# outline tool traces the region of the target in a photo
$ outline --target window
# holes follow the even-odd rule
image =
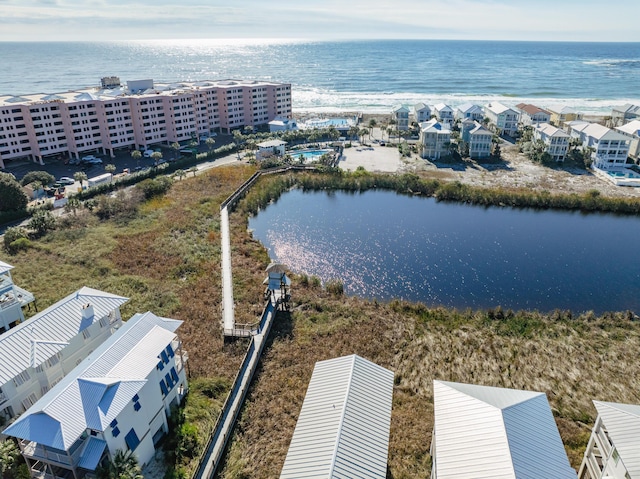
[[[615,464],[617,465],[619,461],[619,454],[617,450],[618,449],[614,449],[612,453],[612,458]]]
[[[126,434],[125,439],[125,441],[129,450],[134,451],[137,447],[139,445],[140,441],[134,429],[133,428]]]
[[[32,393],[22,401],[22,404],[25,409],[26,410],[30,408],[37,400],[35,393]]]

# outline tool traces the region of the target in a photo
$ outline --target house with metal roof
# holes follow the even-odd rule
[[[121,326],[112,336],[87,357],[72,371],[2,433],[17,438],[21,450],[33,477],[66,478],[80,479],[92,476],[98,466],[107,464],[118,450],[131,451],[143,466],[154,456],[156,446],[168,429],[167,419],[172,405],[178,404],[188,389],[185,369],[186,355],[175,332],[183,322],[146,313],[135,315]]]
[[[562,130],[548,123],[540,123],[533,126],[533,138],[544,142],[546,146],[546,152],[557,162],[564,161],[569,147],[570,136]]]
[[[633,120],[623,125],[616,127],[614,130],[628,137],[630,141],[629,155],[637,161],[640,159],[640,120]]]
[[[409,126],[409,115],[410,111],[409,108],[403,105],[398,105],[392,109],[391,116],[394,121],[396,125],[395,129],[399,131],[404,131],[408,130]]]
[[[435,118],[427,122],[420,123],[419,144],[421,147],[421,158],[438,159],[449,154],[448,148],[451,138],[451,132],[447,123],[443,124]]]
[[[416,122],[421,123],[429,120],[431,116],[431,108],[423,102],[419,102],[413,106],[413,114]]]
[[[463,138],[466,136],[469,148],[469,158],[476,159],[488,158],[491,154],[493,133],[483,125],[477,122],[473,122],[472,125],[469,125],[469,120],[464,120],[462,126]],[[472,126],[468,131],[464,131],[470,126]]]
[[[10,264],[0,261],[0,333],[5,331],[16,325],[24,320],[23,307],[35,302],[35,298],[33,294],[14,284],[10,272],[14,268]]]
[[[52,387],[75,368],[88,354],[105,341],[122,322],[119,308],[128,301],[128,298],[86,287],[84,287],[6,332],[0,335],[0,414],[5,421],[9,421],[28,409]]]
[[[439,103],[434,106],[433,110],[437,119],[441,122],[449,124],[453,123],[454,117],[454,112],[453,108],[448,105],[444,103]]]
[[[557,106],[553,107],[547,108],[550,114],[550,123],[561,128],[564,128],[565,124],[569,122],[578,120],[582,120],[583,114],[579,112],[573,108],[568,106]]]
[[[640,405],[623,404],[597,401],[593,401],[598,414],[579,471],[579,479],[640,479]]]
[[[290,445],[280,477],[282,479],[325,479],[336,478],[386,479],[387,462],[394,376],[393,372],[356,355],[352,355],[318,362],[315,366]]]
[[[431,478],[436,479],[456,479],[460,478],[487,479],[514,479],[535,478],[576,479],[576,472],[571,468],[545,393],[475,385],[434,380],[434,428],[431,445],[432,467]]]
[[[465,103],[458,106],[455,111],[455,118],[459,120],[463,120],[468,119],[475,121],[481,122],[484,118],[484,111],[481,106],[470,103]]]
[[[624,105],[612,108],[611,119],[611,125],[615,127],[624,125],[631,121],[636,120],[640,120],[640,106],[635,105],[628,103]]]
[[[579,139],[584,147],[592,148],[592,165],[597,168],[605,170],[618,167],[623,167],[626,163],[629,154],[630,144],[630,139],[623,134],[599,124],[578,120],[567,123],[570,130],[570,137]]]
[[[491,102],[484,107],[485,115],[493,126],[502,133],[513,137],[517,132],[520,115],[516,110],[510,108],[499,102]]]

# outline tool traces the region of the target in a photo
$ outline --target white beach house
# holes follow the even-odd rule
[[[13,266],[0,260],[0,333],[1,333],[15,326],[24,320],[23,307],[35,302],[35,298],[32,293],[14,284],[11,274]]]
[[[392,118],[396,123],[396,128],[392,128],[400,131],[404,131],[408,130],[409,126],[409,108],[403,105],[399,105],[394,107],[391,114]]]
[[[451,132],[447,126],[435,119],[420,124],[419,143],[422,149],[421,154],[422,158],[434,159],[438,159],[445,156],[449,153],[448,147],[451,139]]]
[[[551,114],[550,112],[539,107],[531,104],[519,103],[521,104],[516,105],[516,108],[520,114],[520,121],[523,125],[528,126],[532,126],[541,123],[549,123],[551,119]]]
[[[315,478],[320,479],[355,478],[364,479],[385,479],[387,475],[387,462],[392,403],[394,373],[356,355],[322,361],[316,363],[280,476],[281,479]]]
[[[484,118],[485,115],[482,107],[478,105],[470,103],[465,103],[458,106],[455,111],[455,115],[454,115],[457,120],[462,120],[469,119],[475,121],[481,122]]]
[[[636,160],[636,163],[640,158],[640,120],[633,120],[623,125],[616,127],[615,130],[629,138],[629,155]]]
[[[491,155],[492,139],[494,134],[480,123],[474,122],[473,128],[468,132],[468,136],[469,152],[469,157],[473,159],[480,159],[489,157]]]
[[[182,322],[148,313],[135,315],[17,420],[5,430],[4,434],[17,438],[20,449],[34,478],[67,478],[80,479],[93,476],[97,467],[112,459],[117,450],[132,451],[142,466],[154,456],[156,446],[168,429],[167,419],[171,405],[179,402],[187,390],[185,363],[180,341],[175,332]]]
[[[454,117],[454,112],[453,108],[448,105],[444,103],[439,103],[434,106],[434,112],[436,119],[443,123],[450,125],[453,123]]]
[[[6,332],[0,336],[0,413],[6,421],[13,419],[31,406],[66,375],[92,351],[106,340],[122,322],[119,308],[129,299],[86,287],[84,287]]]
[[[430,107],[424,103],[419,103],[413,106],[413,114],[416,122],[420,123],[423,122],[428,121],[431,117],[432,112]]]
[[[514,136],[518,131],[519,113],[515,110],[508,107],[498,102],[493,102],[486,105],[484,108],[485,115],[494,126],[497,129],[503,134],[510,136]]]
[[[598,413],[579,471],[579,479],[640,479],[640,406],[627,404],[593,401]]]
[[[600,169],[609,169],[617,167],[621,167],[625,165],[629,154],[630,142],[630,138],[614,130],[608,128],[599,124],[591,123],[583,121],[574,121],[568,123],[571,137],[579,139],[584,147],[589,147],[593,149],[592,156],[593,166]]]
[[[458,383],[434,380],[434,428],[431,445],[432,467],[431,478],[436,479],[522,479],[535,478],[576,479],[576,472],[571,468],[545,393]]]
[[[634,105],[628,103],[620,107],[613,107],[611,115],[611,123],[612,127],[622,126],[634,120],[640,120],[640,106]]]
[[[533,139],[543,141],[547,147],[546,151],[555,161],[560,162],[565,160],[569,145],[570,135],[548,123],[540,123],[533,126]]]

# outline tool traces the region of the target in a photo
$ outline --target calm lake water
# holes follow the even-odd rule
[[[268,248],[271,258],[288,265],[292,271],[318,276],[324,281],[334,278],[342,279],[347,294],[384,300],[395,298],[459,308],[488,308],[500,305],[504,308],[537,310],[570,309],[574,312],[628,310],[640,312],[640,256],[635,245],[640,235],[640,219],[612,215],[481,207],[439,202],[432,198],[408,197],[385,191],[368,191],[363,193],[331,192],[305,192],[295,190],[287,193],[248,222],[254,236]]]

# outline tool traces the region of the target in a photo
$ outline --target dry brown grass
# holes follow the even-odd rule
[[[623,315],[595,319],[591,316],[571,319],[561,313],[549,318],[534,313],[522,314],[450,311],[396,302],[385,304],[337,296],[293,278],[294,310],[277,318],[254,383],[239,420],[221,476],[227,478],[278,478],[316,360],[356,353],[394,371],[396,379],[390,437],[389,466],[392,478],[429,477],[430,458],[428,454],[433,423],[432,380],[437,379],[546,391],[573,466],[579,465],[595,413],[590,399],[635,403],[640,402],[640,366],[636,358],[640,345],[640,324]],[[240,341],[223,346],[219,323],[221,294],[219,229],[219,203],[254,172],[252,168],[236,166],[216,169],[207,174],[177,182],[166,197],[143,204],[139,217],[125,224],[88,222],[89,228],[59,232],[34,243],[36,248],[4,259],[17,267],[13,272],[16,283],[34,292],[41,309],[85,284],[131,297],[122,315],[149,310],[185,321],[180,331],[189,359],[190,378],[234,378],[247,344]],[[235,303],[238,321],[255,322],[261,310],[264,268],[269,261],[262,246],[249,236],[245,215],[233,212],[231,219]]]

